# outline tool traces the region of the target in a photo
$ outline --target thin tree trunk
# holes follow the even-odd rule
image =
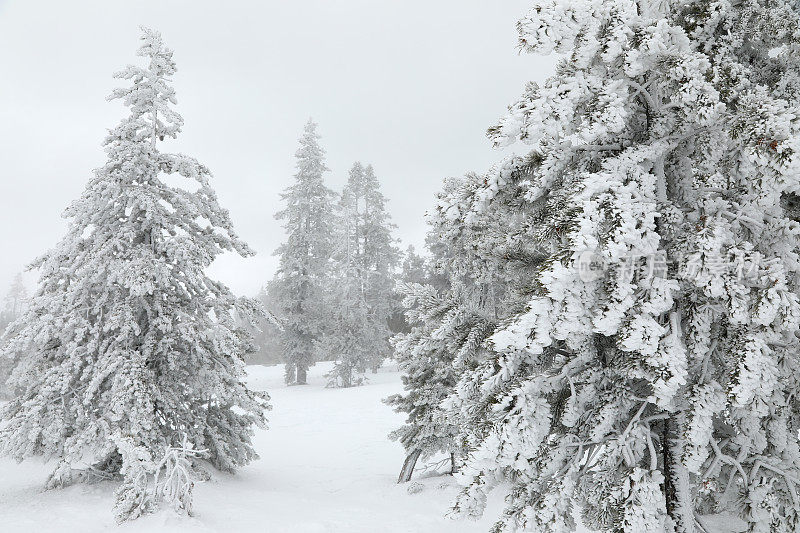
[[[452,475],[458,472],[458,467],[456,461],[456,457],[455,453],[450,453],[451,465],[451,470],[450,474]]]
[[[676,500],[675,487],[673,477],[673,464],[672,452],[670,443],[671,437],[671,419],[667,418],[664,422],[662,434],[663,466],[665,503],[667,512],[671,517],[674,516]]]
[[[664,422],[663,438],[665,491],[666,507],[667,512],[674,522],[676,533],[694,533],[695,527],[694,506],[690,486],[689,472],[682,460],[684,454],[685,416],[682,411],[677,411],[669,416]],[[681,311],[678,309],[671,312],[669,316],[671,330],[677,341],[682,343],[681,334]],[[681,403],[680,398],[676,402]]]
[[[307,384],[307,370],[302,366],[298,364],[296,372],[296,383],[299,385],[303,385]]]
[[[665,501],[667,513],[675,524],[676,532],[681,533],[694,533],[694,520],[691,503],[688,499],[689,476],[688,471],[680,461],[682,446],[682,440],[679,435],[679,424],[674,415],[665,420],[662,437],[663,441],[663,455],[664,465],[663,469]],[[681,419],[681,415],[676,415]]]
[[[421,450],[417,449],[419,450],[415,450],[407,456],[404,462],[398,479],[398,483],[403,483],[408,482],[411,478],[415,466],[421,454]]]

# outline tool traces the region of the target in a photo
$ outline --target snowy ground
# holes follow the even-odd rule
[[[282,367],[249,367],[251,387],[267,390],[273,398],[269,430],[256,432],[255,445],[261,459],[232,476],[217,473],[211,481],[196,486],[194,518],[180,517],[167,510],[117,527],[111,513],[114,486],[109,483],[75,486],[62,490],[41,492],[49,467],[34,461],[19,464],[0,458],[0,530],[4,533],[29,532],[93,532],[97,531],[146,532],[374,533],[406,533],[487,532],[493,520],[485,519],[479,523],[452,521],[443,516],[457,490],[449,476],[414,479],[425,485],[421,493],[409,494],[406,486],[395,483],[404,456],[401,446],[387,440],[386,434],[403,420],[379,400],[401,390],[399,375],[392,366],[373,376],[367,385],[350,389],[325,389],[322,376],[330,365],[321,363],[310,371],[308,387],[286,387],[282,381]],[[493,505],[487,516],[498,516],[499,506]]]

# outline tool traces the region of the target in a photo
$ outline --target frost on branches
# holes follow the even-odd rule
[[[389,435],[403,444],[408,454],[399,481],[408,481],[418,458],[444,452],[451,453],[452,471],[457,470],[471,437],[467,430],[481,426],[466,406],[472,398],[461,397],[442,403],[453,392],[458,376],[489,356],[483,343],[494,330],[503,313],[520,305],[508,299],[517,297],[515,293],[507,290],[509,281],[520,275],[516,259],[525,249],[524,243],[529,237],[528,227],[516,224],[520,216],[520,207],[513,202],[496,204],[506,207],[478,213],[473,211],[474,205],[483,205],[487,199],[484,178],[469,173],[465,178],[447,180],[428,219],[430,227],[427,242],[431,252],[433,268],[428,277],[431,284],[403,283],[398,285],[411,329],[394,337],[395,357],[403,374],[404,393],[387,398],[386,403],[407,414],[406,424]],[[515,176],[507,172],[504,190],[494,192],[504,196],[513,195]]]
[[[432,285],[412,284],[399,284],[398,289],[404,296],[403,304],[406,309],[406,318],[411,326],[411,332],[396,335],[392,340],[395,350],[394,357],[401,371],[405,394],[392,395],[383,401],[397,411],[407,415],[406,424],[390,433],[390,439],[400,441],[408,454],[398,482],[405,482],[409,480],[418,459],[424,459],[443,452],[451,455],[451,472],[457,470],[462,449],[457,420],[450,417],[442,402],[454,389],[458,369],[466,361],[471,361],[480,344],[492,330],[495,324],[491,318],[484,316],[479,308],[461,300],[462,291],[449,291],[443,297]]]
[[[27,307],[28,297],[28,293],[20,273],[18,273],[15,277],[4,299],[4,304],[0,313],[0,343],[4,343],[6,339],[14,336],[9,330],[9,326],[17,320]],[[18,363],[19,359],[25,355],[20,353],[4,354],[0,348],[0,398],[12,396],[14,391],[10,390],[6,383],[13,369]]]
[[[138,516],[147,497],[148,478],[156,474],[150,467],[170,449],[180,445],[206,451],[210,463],[229,472],[257,457],[251,443],[252,425],[264,426],[268,395],[245,388],[243,356],[254,349],[248,332],[237,326],[235,314],[251,320],[260,308],[253,302],[236,298],[226,286],[207,277],[204,271],[218,254],[228,250],[247,257],[253,253],[234,233],[228,212],[220,207],[210,184],[210,170],[189,156],[160,152],[159,143],[178,134],[184,121],[171,107],[177,101],[169,80],[176,70],[171,51],[164,47],[159,33],[144,29],[138,55],[146,59],[145,67],[130,66],[115,76],[131,83],[111,94],[129,107],[131,113],[110,131],[104,143],[108,162],[96,171],[82,195],[64,213],[70,220],[69,232],[57,246],[33,264],[40,269],[40,284],[26,311],[12,327],[13,334],[5,347],[6,354],[26,353],[10,380],[24,392],[0,411],[0,451],[19,460],[38,454],[58,462],[47,486],[52,487],[93,477],[122,476],[115,512],[120,520]],[[169,185],[181,179],[192,185],[191,189]]]
[[[508,317],[486,342],[487,358],[462,374],[450,403],[472,417],[469,455],[462,473],[466,486],[455,506],[456,515],[480,516],[491,488],[504,491],[506,506],[495,531],[527,530],[552,533],[576,531],[576,515],[591,530],[632,533],[693,532],[716,515],[736,515],[753,532],[793,532],[800,529],[800,470],[798,382],[798,223],[792,219],[800,175],[797,162],[798,18],[792,4],[778,0],[730,3],[606,0],[539,0],[518,25],[521,46],[526,52],[563,54],[556,73],[541,86],[532,84],[491,134],[496,144],[526,143],[532,148],[523,168],[512,158],[477,184],[473,205],[452,204],[451,209],[465,227],[478,217],[516,204],[520,217],[508,230],[526,225],[534,239],[506,261],[527,266],[509,287],[525,305],[500,313]],[[516,172],[521,177],[511,185],[506,178]]]
[[[323,175],[328,170],[324,161],[324,151],[319,145],[320,137],[316,130],[317,125],[309,119],[300,142],[300,147],[296,153],[297,171],[294,182],[281,196],[287,207],[276,214],[276,218],[284,221],[287,239],[276,251],[280,261],[278,270],[270,288],[276,300],[283,330],[281,334],[286,384],[305,384],[309,367],[315,362],[315,343],[320,340],[329,312],[325,306],[324,289],[330,278],[333,231],[333,200],[336,194],[324,184]]]

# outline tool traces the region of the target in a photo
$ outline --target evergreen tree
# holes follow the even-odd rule
[[[402,255],[402,263],[399,271],[397,275],[398,283],[413,284],[427,284],[430,280],[429,264],[426,262],[425,258],[417,254],[413,245],[409,245],[406,250]],[[411,332],[411,326],[407,321],[405,316],[403,302],[403,290],[396,286],[393,294],[391,314],[388,319],[389,328],[392,334],[407,333]]]
[[[257,352],[249,359],[248,363],[253,364],[272,365],[281,363],[283,355],[282,326],[278,318],[273,311],[279,306],[275,294],[275,281],[273,280],[259,291],[257,299],[266,311],[266,316],[260,318],[252,329],[255,344],[258,348]]]
[[[388,342],[391,332],[389,328],[389,319],[392,314],[394,303],[395,270],[400,260],[400,251],[395,240],[392,236],[392,230],[397,227],[391,222],[389,214],[386,210],[386,199],[380,191],[380,185],[371,164],[364,169],[364,211],[361,235],[363,242],[363,272],[365,276],[367,305],[369,309],[371,323],[375,333],[383,336],[383,342],[376,339],[369,363],[373,373],[377,372],[383,361],[391,352]]]
[[[403,259],[399,279],[405,283],[412,283],[425,284],[428,280],[429,276],[428,267],[426,264],[425,258],[417,254],[413,245],[409,245],[403,255]]]
[[[24,310],[27,304],[28,293],[22,278],[22,273],[17,273],[4,300],[4,313],[11,317],[11,321],[17,318]]]
[[[285,380],[287,384],[305,384],[308,370],[314,363],[315,344],[321,337],[328,312],[325,307],[324,288],[329,281],[333,236],[333,200],[336,194],[324,185],[323,174],[328,170],[324,161],[324,151],[319,145],[320,137],[316,130],[317,125],[310,119],[300,140],[300,147],[296,153],[297,169],[293,183],[281,196],[287,206],[275,216],[283,221],[288,240],[275,251],[280,258],[280,265],[273,283],[274,293],[278,303],[278,313],[284,328],[282,334],[285,368]]]
[[[22,278],[22,275],[18,273],[15,277],[7,292],[3,302],[3,306],[0,312],[0,334],[4,333],[7,327],[17,319],[26,308],[28,300],[28,294]]]
[[[5,354],[27,354],[10,379],[23,393],[0,409],[0,452],[20,460],[37,454],[58,460],[47,486],[54,487],[95,476],[122,476],[115,509],[119,520],[134,518],[149,509],[153,501],[150,488],[162,456],[177,445],[202,450],[212,465],[229,472],[257,457],[251,443],[252,425],[264,426],[267,395],[245,388],[243,356],[254,349],[249,334],[236,325],[234,313],[251,318],[259,311],[256,302],[235,297],[225,285],[209,278],[204,271],[218,254],[228,250],[246,257],[254,253],[235,235],[228,212],[220,207],[210,184],[210,170],[189,156],[161,152],[159,141],[177,136],[184,121],[171,107],[177,101],[170,80],[177,67],[158,33],[144,28],[138,55],[146,59],[145,67],[129,66],[115,76],[131,83],[129,87],[116,89],[110,98],[121,100],[131,111],[105,138],[106,164],[97,170],[79,199],[72,203],[63,214],[70,220],[69,230],[57,247],[33,263],[40,269],[40,284],[27,310],[11,328]],[[179,176],[196,184],[193,191],[171,186],[162,177]]]
[[[348,386],[362,382],[352,374],[362,373],[369,367],[375,372],[389,352],[389,321],[392,311],[394,271],[400,256],[390,232],[393,227],[385,208],[386,201],[379,189],[379,183],[371,166],[364,167],[359,163],[354,163],[338,206],[338,249],[334,255],[338,278],[329,295],[331,304],[340,308],[334,313],[338,316],[332,323],[325,342],[319,345],[320,351],[332,355],[337,362],[329,375],[331,385]]]
[[[22,275],[18,273],[15,277],[4,299],[4,306],[0,314],[0,335],[4,335],[9,325],[16,321],[26,308],[28,299],[28,294],[23,281]],[[4,356],[0,352],[0,397],[9,396],[13,393],[6,383],[13,369],[17,364],[21,354],[13,354],[13,356]],[[0,337],[0,343],[4,341]]]
[[[441,452],[451,454],[451,471],[457,470],[456,457],[462,452],[457,418],[449,416],[441,404],[444,399],[453,392],[459,370],[465,361],[471,361],[480,345],[496,324],[481,313],[480,309],[467,303],[450,293],[443,297],[430,285],[400,283],[399,291],[406,296],[403,301],[411,331],[393,336],[394,356],[401,371],[405,394],[392,395],[383,401],[399,412],[407,414],[406,424],[390,433],[390,438],[401,443],[408,454],[398,479],[401,483],[410,480],[416,462]]]
[[[365,296],[365,288],[362,273],[362,262],[357,249],[357,230],[355,217],[343,216],[340,221],[339,231],[341,236],[335,256],[337,267],[333,281],[326,294],[329,304],[330,314],[325,336],[317,343],[318,359],[329,359],[335,361],[332,370],[326,375],[329,387],[342,387],[346,388],[362,384],[364,380],[363,374],[374,349],[375,333],[372,328]]]
[[[395,270],[400,260],[400,252],[392,235],[392,231],[396,226],[390,221],[390,217],[386,209],[386,199],[380,191],[380,184],[371,165],[365,167],[362,193],[364,202],[362,220],[360,231],[362,263],[362,274],[365,286],[365,296],[373,338],[368,365],[374,374],[391,351],[388,341],[391,336],[389,321],[394,309],[395,296],[394,292],[395,280]]]
[[[427,218],[431,228],[427,240],[432,250],[434,271],[427,275],[432,285],[400,284],[400,292],[405,295],[406,316],[412,326],[410,332],[394,336],[395,356],[403,373],[404,393],[387,398],[386,402],[408,415],[406,424],[389,435],[403,444],[408,454],[399,479],[400,483],[409,480],[417,459],[441,452],[450,452],[453,472],[457,469],[471,440],[472,428],[483,426],[472,414],[471,403],[474,397],[456,397],[443,401],[453,394],[457,378],[491,355],[482,344],[493,331],[505,312],[520,306],[509,299],[517,294],[506,290],[507,285],[521,274],[515,258],[523,256],[530,240],[529,226],[519,223],[520,207],[514,202],[497,202],[502,208],[479,213],[473,212],[476,205],[481,205],[486,199],[485,185],[491,177],[491,172],[486,178],[471,173],[462,178],[446,180],[444,190],[438,194],[436,205]],[[518,171],[506,176],[504,189],[494,193],[510,200],[523,178]]]
[[[596,531],[636,533],[699,532],[708,514],[734,515],[752,532],[798,531],[800,467],[798,383],[798,226],[784,207],[798,188],[797,74],[798,18],[791,4],[780,1],[716,4],[704,2],[540,0],[518,25],[521,47],[529,52],[563,54],[556,73],[541,87],[533,83],[491,134],[498,145],[521,141],[533,147],[525,163],[510,159],[487,177],[472,208],[454,213],[463,221],[515,204],[535,240],[517,259],[529,271],[510,289],[527,303],[514,310],[486,343],[488,358],[461,376],[453,401],[473,416],[471,449],[463,475],[468,485],[454,507],[458,514],[476,516],[484,511],[487,490],[503,490],[507,507],[494,530],[575,531],[575,505],[585,525]],[[516,172],[516,193],[497,196]]]

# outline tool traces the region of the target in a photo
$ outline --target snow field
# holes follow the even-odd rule
[[[486,518],[479,522],[452,521],[444,516],[458,488],[450,476],[417,476],[411,481],[420,483],[424,490],[410,495],[408,485],[395,484],[404,456],[402,447],[385,436],[404,420],[380,400],[401,390],[400,375],[392,365],[375,374],[368,374],[369,382],[364,386],[347,389],[326,389],[324,375],[331,367],[330,363],[319,363],[309,371],[309,385],[288,387],[283,382],[283,366],[249,366],[249,386],[270,392],[273,410],[268,413],[269,429],[256,431],[254,445],[261,458],[233,475],[214,472],[212,480],[196,485],[193,517],[179,516],[169,509],[117,526],[112,514],[114,483],[81,484],[60,490],[41,491],[51,467],[35,459],[18,464],[8,459],[0,459],[0,530],[4,533],[94,532],[101,531],[142,532],[376,533],[457,533],[486,532],[499,511],[499,503],[487,510]]]

